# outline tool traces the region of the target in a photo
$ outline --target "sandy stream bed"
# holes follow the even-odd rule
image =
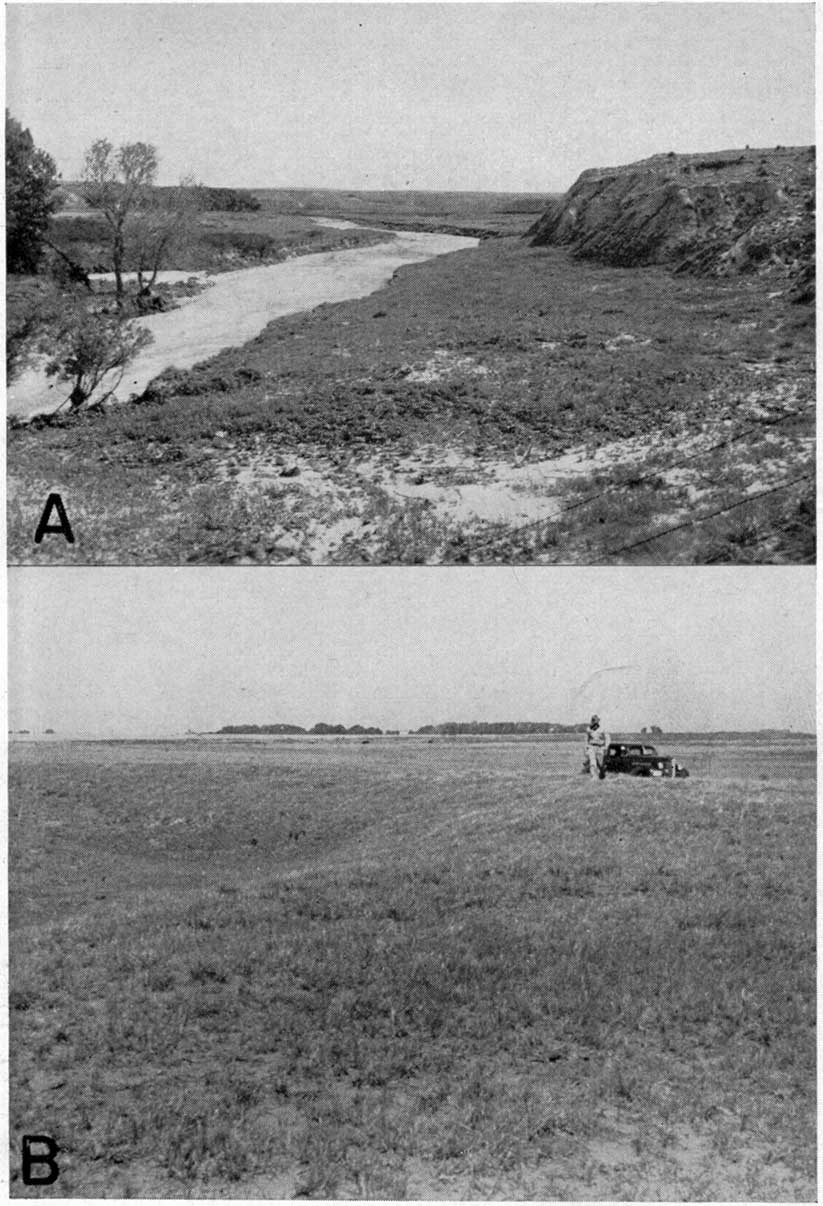
[[[151,380],[168,368],[188,369],[227,348],[240,346],[252,339],[274,319],[322,305],[364,297],[383,287],[400,267],[454,251],[477,247],[479,239],[453,235],[405,231],[388,233],[386,242],[364,247],[300,256],[284,262],[212,275],[174,272],[162,275],[166,279],[204,277],[208,287],[173,310],[139,319],[155,339],[132,363],[111,396],[121,402],[143,393]],[[23,419],[57,409],[70,393],[70,386],[48,379],[41,366],[24,372],[7,390],[7,414]],[[356,224],[323,219],[321,225],[350,228]],[[110,391],[114,382],[108,379],[97,393]]]

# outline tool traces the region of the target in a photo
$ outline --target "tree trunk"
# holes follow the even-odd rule
[[[115,278],[115,290],[118,310],[122,310],[124,289],[122,275],[124,252],[124,241],[122,223],[115,229],[112,251],[113,266]]]
[[[72,258],[49,239],[45,237],[44,242],[65,261],[69,268],[70,276],[71,280],[83,283],[90,293],[94,291],[88,274],[84,267]]]
[[[83,388],[79,378],[75,383],[69,398],[70,407],[72,411],[77,409],[85,403],[88,397],[87,391]]]

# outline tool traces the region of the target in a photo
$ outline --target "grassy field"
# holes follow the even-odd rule
[[[690,740],[658,744],[690,767],[688,781],[591,780],[579,774],[580,742],[392,738],[361,741],[198,740],[163,743],[12,744],[10,769],[11,1133],[13,1175],[21,1133],[51,1133],[62,1147],[60,1179],[50,1190],[11,1185],[15,1196],[121,1196],[815,1200],[815,802],[813,741]]]
[[[386,288],[366,298],[273,321],[257,339],[184,373],[166,373],[140,403],[9,430],[9,555],[12,562],[109,563],[356,563],[371,564],[557,562],[786,563],[814,559],[814,309],[791,303],[760,277],[709,280],[670,275],[662,269],[617,269],[573,261],[564,250],[530,247],[520,238],[496,238],[468,250],[402,269]],[[73,546],[52,538],[34,547],[33,533],[49,490],[61,491],[78,538]]]
[[[254,191],[264,211],[271,213],[332,216],[356,222],[373,222],[388,228],[399,226],[406,229],[476,234],[482,237],[521,233],[544,213],[549,203],[558,198],[558,194],[518,194],[481,192],[365,191],[264,189]]]

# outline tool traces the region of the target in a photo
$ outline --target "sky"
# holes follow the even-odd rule
[[[80,174],[85,149],[97,138],[155,143],[161,155],[161,184],[192,175],[210,186],[523,191],[564,191],[585,168],[625,163],[659,152],[700,152],[748,146],[809,144],[814,141],[814,6],[810,4],[712,3],[546,3],[329,4],[11,4],[6,7],[7,105],[69,180]]]
[[[538,720],[575,724],[597,711],[611,731],[634,731],[654,723],[669,731],[776,728],[815,731],[814,569],[810,568],[489,568],[169,569],[165,568],[9,569],[9,727],[41,733],[49,726],[63,736],[168,736],[240,723],[359,724],[402,730],[450,720]]]

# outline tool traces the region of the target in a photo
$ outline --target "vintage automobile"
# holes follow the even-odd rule
[[[613,742],[607,748],[603,763],[603,773],[625,773],[633,776],[667,778],[687,778],[690,773],[670,756],[659,754],[655,747],[649,744]]]
[[[668,755],[659,754],[655,747],[645,743],[611,742],[605,751],[601,774],[603,779],[607,773],[622,773],[637,777],[674,778],[685,778],[689,776],[689,771]],[[583,769],[588,770],[587,762]]]

